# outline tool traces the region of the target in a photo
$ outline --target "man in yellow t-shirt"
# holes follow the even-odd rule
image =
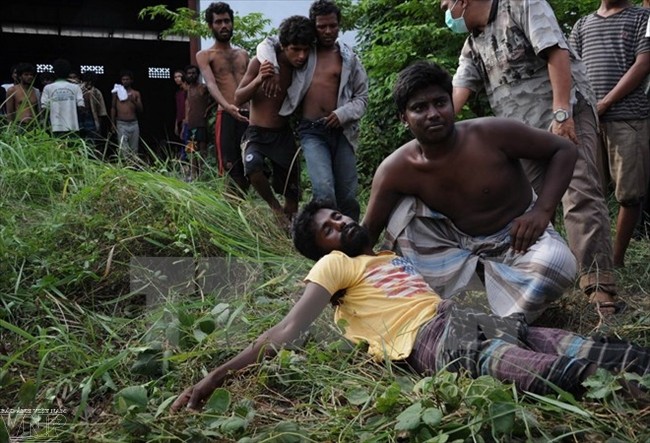
[[[613,371],[621,368],[643,375],[650,373],[650,350],[621,341],[587,339],[563,330],[527,326],[521,315],[502,318],[496,316],[455,308],[450,300],[443,301],[431,289],[409,261],[391,252],[374,253],[366,228],[341,213],[328,202],[312,201],[304,207],[294,222],[293,231],[294,246],[305,256],[317,261],[306,278],[307,283],[304,293],[282,321],[262,334],[238,355],[213,370],[200,382],[186,389],[172,405],[172,412],[186,406],[197,410],[232,373],[258,361],[260,355],[274,355],[283,345],[296,341],[330,303],[334,305],[337,324],[343,324],[344,336],[354,343],[365,342],[369,344],[368,352],[376,359],[403,362],[418,373],[424,374],[446,369],[453,371],[464,369],[472,376],[490,375],[500,380],[514,383],[519,390],[544,394],[553,391],[552,384],[577,394],[583,393],[582,381],[600,367]]]

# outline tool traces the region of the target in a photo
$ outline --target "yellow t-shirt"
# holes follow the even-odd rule
[[[345,337],[355,343],[362,341],[367,342],[369,346],[368,352],[377,360],[401,360],[409,356],[419,328],[436,314],[437,306],[441,299],[429,286],[408,260],[388,251],[381,252],[378,256],[364,255],[352,258],[339,251],[334,251],[319,260],[304,280],[319,284],[331,294],[345,288],[345,293],[336,309],[334,318],[337,323],[342,319]]]

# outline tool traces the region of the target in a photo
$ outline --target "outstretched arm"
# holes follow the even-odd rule
[[[196,61],[205,82],[211,95],[214,99],[223,109],[225,111],[232,115],[237,120],[246,122],[249,120],[244,116],[239,113],[239,107],[233,103],[228,102],[221,92],[217,84],[211,67],[208,53],[200,50],[196,55]]]
[[[331,295],[328,291],[318,284],[309,282],[303,295],[281,322],[263,333],[246,348],[236,356],[212,371],[197,384],[186,389],[176,400],[171,407],[171,411],[175,412],[186,406],[190,409],[199,410],[216,388],[220,387],[231,374],[256,362],[265,355],[272,356],[284,345],[295,341],[315,320],[325,308],[330,301]]]

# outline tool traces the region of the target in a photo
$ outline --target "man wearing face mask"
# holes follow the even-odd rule
[[[613,271],[613,258],[608,211],[600,184],[595,156],[597,140],[596,99],[588,80],[585,65],[575,56],[558,24],[552,9],[546,0],[441,0],[441,7],[445,12],[447,25],[454,32],[461,33],[470,32],[460,55],[458,68],[453,79],[453,99],[456,112],[460,111],[472,93],[485,89],[494,114],[498,116],[514,118],[541,129],[547,129],[576,143],[578,150],[578,157],[571,182],[562,200],[565,226],[569,245],[580,265],[580,286],[602,315],[610,315],[616,312],[618,306],[615,302],[616,287]],[[535,190],[539,191],[545,172],[545,165],[536,161],[522,160],[525,171]]]

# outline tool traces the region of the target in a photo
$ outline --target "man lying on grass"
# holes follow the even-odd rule
[[[419,374],[429,374],[444,369],[452,371],[465,370],[470,376],[490,375],[502,381],[514,383],[519,390],[544,394],[553,392],[554,385],[577,395],[583,392],[582,382],[599,367],[615,372],[626,371],[644,375],[650,373],[650,350],[622,341],[606,339],[588,339],[564,330],[527,326],[521,314],[504,318],[456,308],[451,300],[442,300],[415,270],[409,261],[387,250],[374,254],[367,229],[325,202],[313,201],[305,206],[294,222],[293,239],[296,248],[306,257],[317,261],[306,278],[307,283],[304,293],[282,321],[262,334],[238,355],[216,368],[197,384],[186,389],[172,405],[172,412],[186,406],[191,409],[199,409],[217,387],[221,386],[232,373],[258,361],[262,357],[275,355],[280,348],[297,340],[331,302],[335,307],[334,321],[345,320],[344,336],[354,343],[367,342],[369,354],[379,361],[386,359],[403,363]]]

